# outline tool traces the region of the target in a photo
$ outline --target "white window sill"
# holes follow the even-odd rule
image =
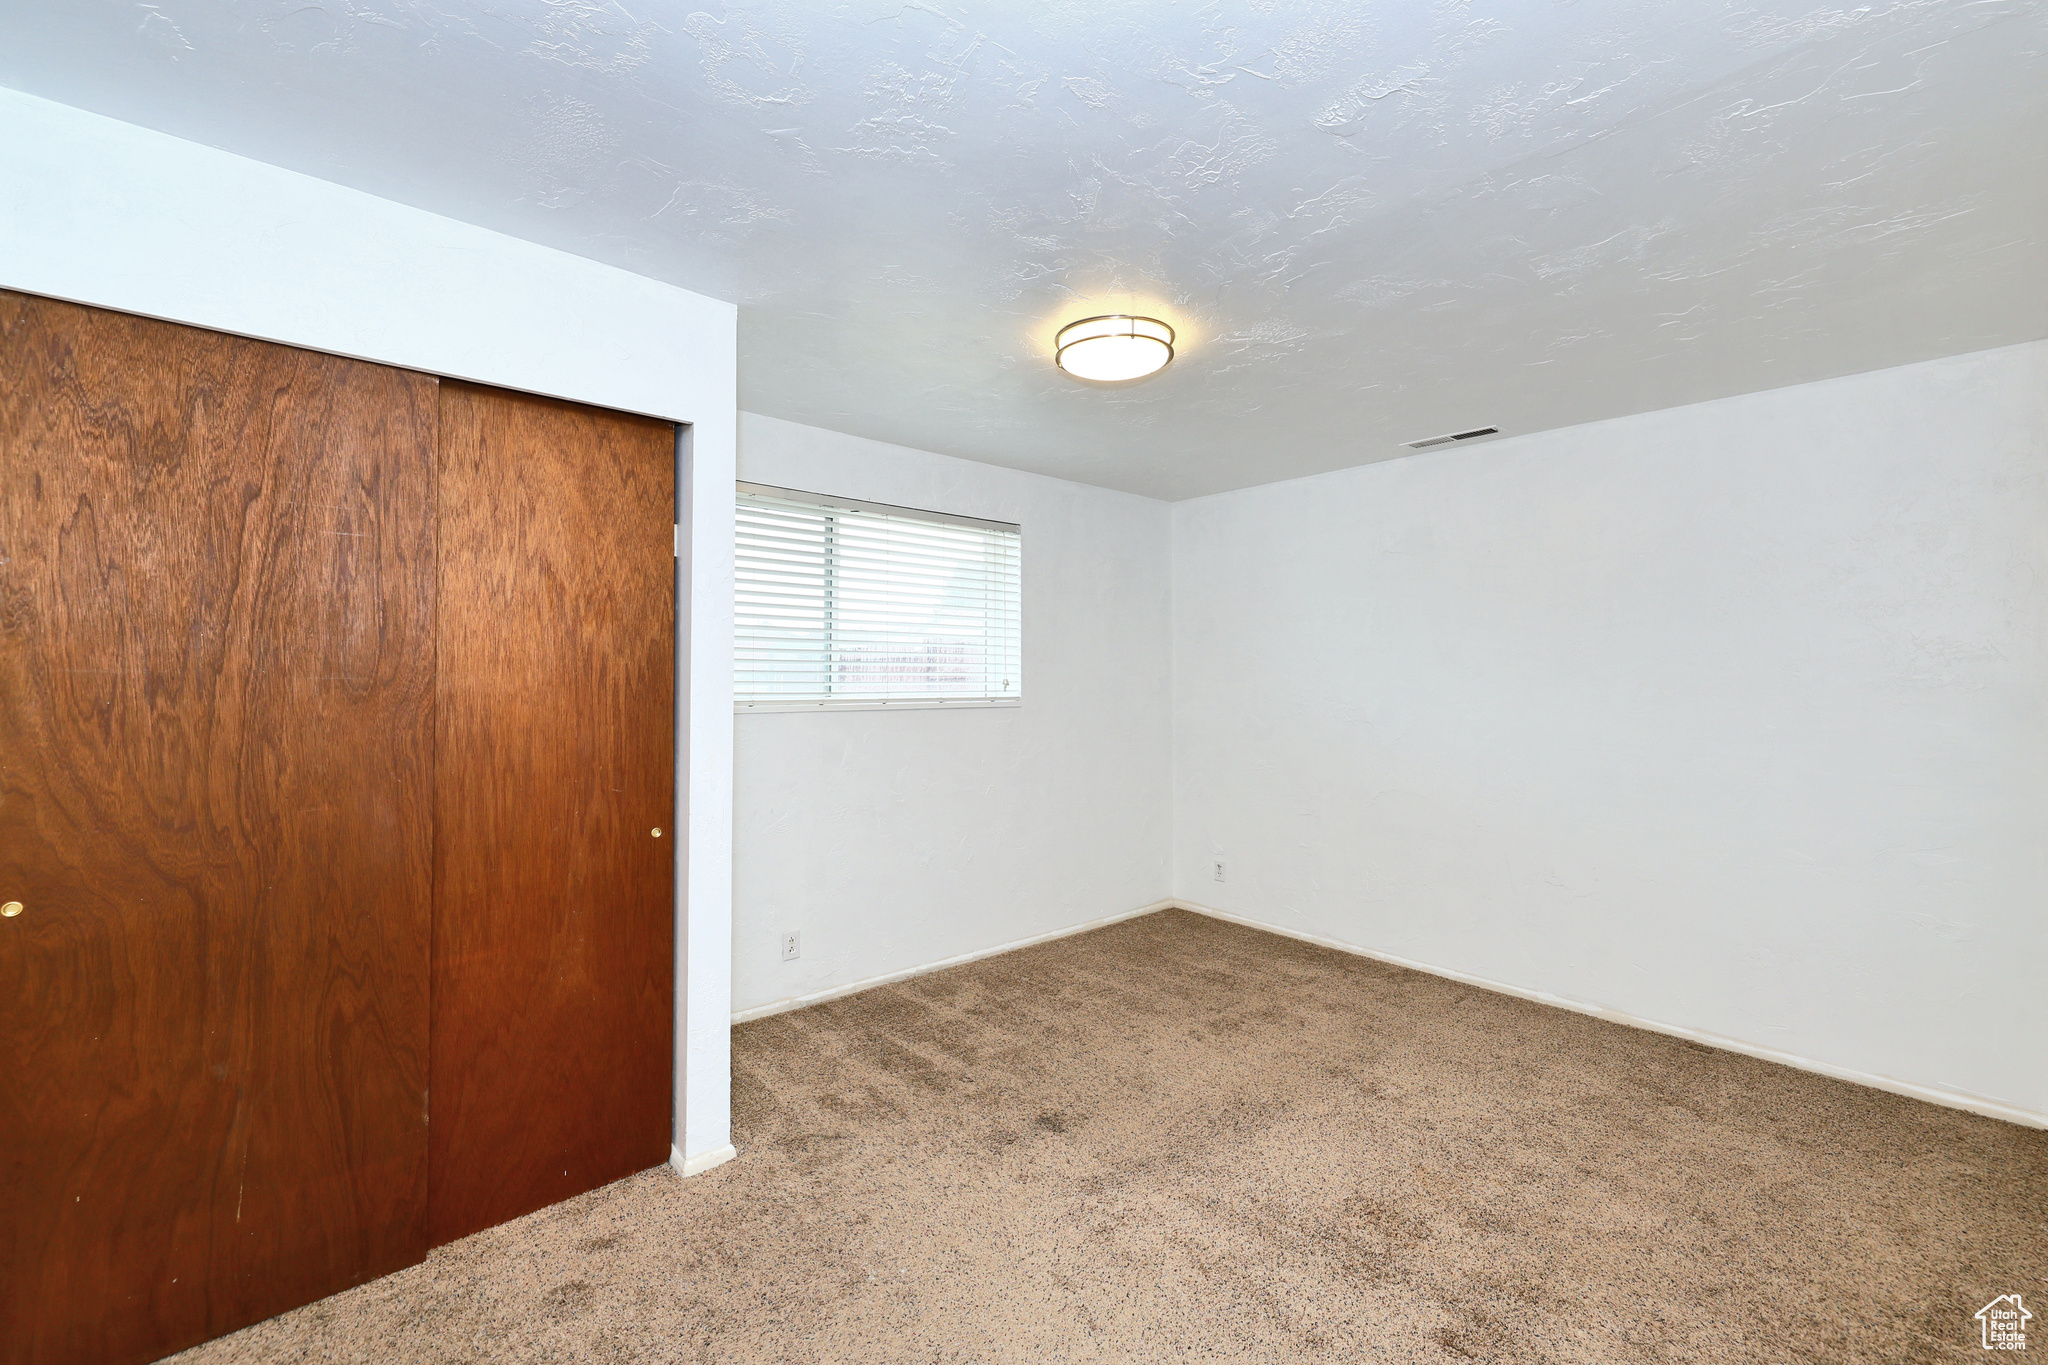
[[[1022,704],[1021,698],[988,699],[821,702],[735,702],[735,714],[813,712],[939,710],[965,711],[1020,708]]]

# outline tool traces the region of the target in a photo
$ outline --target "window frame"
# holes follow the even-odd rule
[[[1016,693],[1006,696],[911,696],[896,698],[745,699],[739,695],[739,680],[734,677],[734,714],[810,712],[1015,709],[1022,707],[1023,617],[1022,525],[993,519],[817,493],[810,491],[740,480],[736,482],[735,513],[737,518],[741,498],[750,495],[805,504],[824,512],[865,514],[1014,535],[1016,539]],[[736,631],[734,660],[736,673],[738,640]],[[735,569],[735,602],[740,590]]]

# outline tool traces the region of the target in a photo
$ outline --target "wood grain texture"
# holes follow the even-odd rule
[[[426,376],[21,295],[0,293],[0,897],[27,904],[0,932],[0,1362],[145,1361],[419,1260],[424,1253],[432,771],[435,381]]]
[[[462,384],[441,386],[436,865],[433,978],[430,1239],[438,1245],[665,1161],[670,1151],[673,1013],[673,834],[674,430],[664,423]]]

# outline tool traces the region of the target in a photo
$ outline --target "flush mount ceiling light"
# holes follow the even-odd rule
[[[1056,364],[1067,373],[1081,379],[1108,382],[1136,379],[1159,371],[1173,359],[1174,328],[1153,318],[1117,314],[1081,319],[1062,328],[1056,336]]]

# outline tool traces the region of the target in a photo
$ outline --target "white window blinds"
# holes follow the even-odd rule
[[[736,701],[739,708],[983,704],[1020,699],[1020,529],[1013,525],[741,483],[737,503]]]

